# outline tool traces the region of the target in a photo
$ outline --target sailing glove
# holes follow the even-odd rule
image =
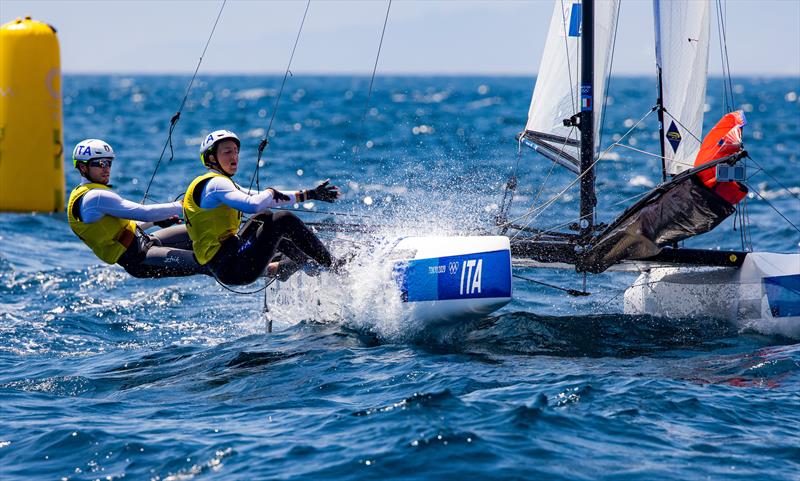
[[[279,202],[288,201],[290,200],[290,197],[274,188],[269,188],[266,190],[268,190],[272,191],[274,200]]]
[[[339,197],[339,192],[337,187],[333,185],[330,185],[330,180],[328,179],[313,189],[304,191],[307,200],[318,200],[328,202],[332,202]]]
[[[178,224],[182,224],[182,219],[176,215],[163,220],[157,221],[153,223],[155,225],[161,228],[166,228]]]

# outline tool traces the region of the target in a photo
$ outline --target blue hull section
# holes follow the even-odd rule
[[[800,316],[800,275],[787,275],[781,276],[767,277],[763,278],[763,282],[771,313],[775,317],[787,317]]]
[[[489,298],[510,298],[512,292],[511,259],[509,250],[494,251],[443,257],[411,260],[395,263],[393,270],[404,302]]]

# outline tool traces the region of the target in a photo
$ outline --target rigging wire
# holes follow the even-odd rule
[[[698,137],[688,128],[684,125],[665,108],[661,106],[662,111],[668,115],[670,119],[677,123],[684,130],[702,146],[702,140]],[[671,163],[690,168],[695,166],[693,164],[678,160],[677,158],[672,158]],[[638,151],[649,155],[653,155],[642,151]],[[666,157],[658,156],[659,158],[666,159]]]
[[[381,52],[392,2],[392,0],[389,0],[387,7],[379,44],[376,55],[367,95],[364,106],[364,108],[360,122],[359,131],[363,133],[363,128],[366,122],[366,117],[368,113],[371,96],[373,91],[374,81]],[[358,162],[359,158],[359,141],[357,141],[354,147],[353,154],[354,152],[354,162]]]
[[[598,142],[597,147],[601,146],[604,130],[606,117],[603,115],[606,111],[611,82],[611,73],[613,69],[613,65],[616,39],[618,30],[619,14],[621,7],[621,2],[617,4],[615,18],[614,32],[611,47],[610,57],[607,78],[606,76],[605,94],[598,137]]]
[[[512,221],[508,223],[507,215],[510,210],[515,190],[517,186],[517,179],[516,174],[522,154],[521,148],[522,142],[522,136],[518,143],[518,152],[517,159],[513,174],[506,185],[501,206],[501,212],[497,218],[497,225],[501,227],[500,231],[503,236],[506,233]],[[541,184],[531,203],[531,208],[533,209],[545,188],[548,181],[555,169],[556,162],[551,160],[551,164],[547,174]],[[576,128],[573,126],[567,135],[564,139],[557,155],[560,156],[565,152],[568,140]],[[506,205],[506,193],[510,188],[511,194]]]
[[[522,134],[518,139],[516,161],[510,177],[506,183],[500,205],[500,209],[495,219],[495,223],[498,225],[504,224],[507,219],[507,214],[510,209],[518,182],[517,179],[517,173],[522,154]],[[508,229],[507,226],[500,228],[500,234],[504,236]]]
[[[507,224],[513,223],[535,214],[525,225],[528,226],[547,208],[554,203],[565,194],[567,190],[579,182],[582,177],[601,160],[603,160],[605,155],[618,145],[623,145],[619,143],[638,127],[638,125],[642,122],[654,112],[656,108],[652,108],[638,121],[617,141],[613,143],[594,160],[587,170],[580,174],[571,182],[558,193],[553,196],[540,207],[533,207],[521,215],[507,222]],[[519,231],[512,239],[516,237],[522,231]]]
[[[716,21],[718,33],[717,37],[718,41],[719,50],[721,65],[723,73],[722,85],[723,111],[723,115],[730,112],[728,97],[727,84],[725,80],[725,66],[723,58],[724,58],[722,46],[722,37],[721,35],[719,5],[716,1],[714,5]]]
[[[716,5],[719,33],[721,61],[723,70],[723,94],[726,104],[729,102],[726,109],[728,113],[733,110],[736,104],[734,94],[735,94],[732,81],[729,55],[727,48],[727,37],[726,22],[727,4],[725,4],[723,12],[723,0],[717,0]],[[751,226],[747,201],[746,199],[737,213],[740,219],[740,233],[742,241],[742,250],[749,248],[752,252],[752,239],[750,236],[750,230]],[[749,156],[744,161],[746,169]]]
[[[510,210],[513,199],[513,193],[517,186],[517,173],[519,164],[522,154],[521,150],[522,140],[521,136],[518,142],[518,153],[515,166],[511,177],[507,183],[503,196],[503,201],[501,205],[501,212],[497,219],[497,223],[500,229],[503,234],[507,231],[509,226],[513,221],[508,222],[507,215]],[[568,79],[568,83],[570,90],[570,98],[575,102],[572,106],[574,112],[578,110],[577,100],[573,86],[568,36],[564,36],[564,47],[566,60]],[[533,209],[545,187],[555,167],[555,162],[552,162],[549,170],[531,204],[531,208]],[[569,132],[564,136],[564,140],[557,155],[559,156],[565,152],[568,140],[576,130],[574,124]],[[567,29],[567,20],[565,15],[564,0],[561,0],[562,26],[566,32]],[[506,206],[506,193],[511,190],[510,197]]]
[[[144,204],[148,197],[149,191],[166,151],[168,146],[170,150],[169,162],[173,161],[174,155],[172,140],[172,135],[175,127],[180,117],[182,111],[186,103],[192,87],[217,26],[222,13],[225,7],[227,0],[223,1],[214,23],[203,50],[179,108],[170,121],[170,125],[168,131],[168,135],[160,155],[147,186],[141,203]]]
[[[578,217],[563,222],[559,224],[551,226],[537,232],[533,237],[538,238],[546,234],[553,233],[557,233],[561,228],[580,221],[583,217]],[[615,207],[619,205],[627,203],[632,200],[642,197],[651,192],[648,190],[609,205],[609,207]]]
[[[728,59],[725,23],[723,16],[721,1],[717,0],[715,4],[716,8],[719,44],[721,61],[723,73],[723,86],[724,114],[731,112],[735,104],[733,96],[733,91],[730,70]]]
[[[543,282],[539,281],[523,276],[515,274],[512,274],[513,277],[533,283],[539,285],[562,291],[572,296],[588,296],[592,293],[589,292],[566,288]]]
[[[748,244],[747,246],[749,251],[753,251],[752,239],[752,235],[751,228],[752,224],[750,221],[750,204],[749,200],[746,196],[744,200],[745,216],[746,220],[745,227],[747,234],[746,236]]]
[[[531,204],[533,207],[538,201],[538,200],[543,192],[546,185],[551,176],[555,169],[556,163],[552,161],[547,174],[535,196]],[[566,148],[566,140],[562,145],[560,153],[563,153]],[[571,130],[570,135],[574,130],[574,126]]]
[[[299,41],[307,15],[310,6],[311,0],[307,0],[307,2],[291,53],[282,81],[280,88],[273,107],[273,111],[264,136],[259,145],[257,158],[254,170],[248,189],[248,193],[251,193],[254,180],[256,184],[256,189],[260,191],[259,171],[261,164],[261,160],[264,150],[269,143],[270,132],[278,110],[279,104],[286,82],[287,78],[291,73],[290,69]]]
[[[702,140],[697,136],[688,128],[681,123],[680,120],[673,116],[667,109],[662,107],[663,111],[664,112],[681,127],[689,133],[694,139],[698,141],[698,143],[702,144]]]
[[[717,20],[721,62],[723,73],[723,96],[726,114],[734,110],[736,103],[734,96],[735,92],[732,84],[732,80],[729,56],[727,46],[727,35],[726,22],[727,4],[723,5],[724,0],[717,0],[715,4]],[[740,235],[743,250],[753,251],[752,243],[751,224],[749,214],[749,205],[746,197],[739,210],[737,208],[737,214],[740,224]],[[780,183],[770,175],[757,163],[756,164],[763,171],[780,185]],[[747,155],[744,161],[746,169],[748,159],[755,161]],[[770,206],[780,215],[786,219],[781,213],[770,204]],[[734,221],[734,231],[737,225]],[[759,197],[763,197],[756,191]]]
[[[792,196],[800,201],[800,195],[795,193],[789,188],[784,185],[776,178],[768,172],[767,173],[766,169],[753,159],[748,157],[751,161],[752,160],[760,169],[753,174],[754,175],[759,172],[762,172],[779,185],[783,189]],[[751,176],[752,178],[752,174],[748,179],[748,181]]]
[[[743,207],[743,203],[735,211],[733,223],[733,230],[739,233],[741,249],[745,251],[745,242],[746,244],[744,233]],[[741,226],[737,230],[737,222]]]
[[[729,55],[727,48],[727,31],[726,26],[727,2],[724,6],[725,10],[721,16],[722,33],[724,50],[724,57],[727,73],[727,78],[732,109],[735,107],[736,103],[734,95],[735,93],[732,83],[732,78]],[[721,3],[725,0],[720,0],[720,9],[724,8]]]
[[[540,187],[531,203],[531,210],[535,209],[535,205],[544,190],[545,187],[555,168],[556,162],[551,160],[550,168],[545,178],[541,183]],[[560,157],[566,151],[568,142],[575,130],[577,128],[573,125],[565,137],[556,155]],[[512,205],[510,200],[503,216],[504,222],[498,224],[503,232],[509,227],[507,226],[515,220],[507,221],[506,215]],[[521,150],[518,153],[517,165],[521,156]],[[515,178],[514,189],[516,186],[516,176]],[[521,138],[519,144],[521,146]],[[513,197],[513,191],[512,193],[512,199]]]
[[[258,154],[254,170],[248,189],[248,193],[252,192],[253,181],[256,181],[257,190],[261,190],[258,175],[262,156],[264,150],[269,143],[268,139],[278,108],[287,78],[290,73],[291,65],[307,15],[310,5],[311,0],[308,0],[305,8],[303,17],[295,40],[287,67],[274,105],[272,114],[266,132],[259,145],[258,150]],[[242,295],[255,294],[264,291],[263,311],[267,317],[269,311],[267,301],[267,289],[275,280],[275,278],[270,278],[267,273],[268,267],[264,272],[265,283],[263,287],[252,291],[238,291],[231,288],[220,281],[215,274],[214,278],[222,287],[231,292]],[[271,333],[271,321],[267,319],[268,327],[267,331]]]
[[[513,201],[514,191],[517,186],[517,173],[519,164],[522,154],[521,150],[522,138],[521,136],[518,142],[518,153],[514,169],[505,187],[501,204],[501,210],[496,219],[496,223],[500,228],[501,235],[506,233],[509,226],[514,220],[508,221],[507,216]],[[570,59],[570,53],[568,37],[564,35],[564,45],[568,78],[568,83],[570,90],[570,98],[574,100],[573,111],[578,111],[578,100],[573,89],[572,73]],[[554,170],[555,162],[553,162],[545,178],[541,183],[540,187],[531,204],[531,209],[534,209],[536,203],[544,190],[548,181]],[[564,136],[564,141],[561,146],[557,155],[560,156],[565,152],[568,140],[575,131],[575,125],[573,125],[569,132]],[[565,14],[564,1],[561,0],[562,25],[565,31],[567,30],[567,20]],[[599,132],[602,138],[602,125]],[[505,202],[508,194],[508,203]],[[616,37],[616,26],[615,28],[615,39]],[[512,238],[519,234],[518,232]],[[578,67],[576,64],[576,71]]]
[[[266,133],[259,146],[257,160],[252,178],[248,187],[248,192],[252,192],[252,188],[254,181],[256,185],[256,189],[260,191],[260,187],[259,170],[261,166],[261,159],[264,150],[269,143],[268,138],[274,122],[282,96],[288,76],[291,75],[291,66],[307,16],[311,1],[312,0],[308,0],[306,6],[302,20],[298,30],[292,50],[273,109]],[[362,124],[366,117],[373,88],[378,62],[380,56],[391,4],[391,0],[388,5],[378,50],[374,65],[367,98],[362,117]],[[281,208],[276,210],[285,210],[309,213],[314,213],[341,216],[349,216],[367,218],[372,218],[373,216],[327,211],[305,211],[298,209]]]
[[[307,15],[310,6],[311,0],[307,0],[307,2],[304,12],[281,84],[266,131],[258,147],[258,153],[252,177],[248,186],[248,193],[252,193],[253,182],[255,181],[256,185],[256,190],[260,191],[260,185],[259,172],[264,151],[269,142],[269,138],[273,123],[276,117],[280,101],[287,79],[291,72],[291,66],[299,41]],[[269,317],[269,311],[267,299],[267,288],[276,280],[268,278],[268,266],[264,272],[264,276],[265,282],[264,287],[245,294],[253,294],[262,291],[264,292],[263,303],[263,311],[267,325],[267,332],[272,332],[272,323]]]
[[[556,163],[555,161],[551,161],[550,169],[541,184],[531,204],[531,209],[528,211],[535,210],[535,206],[555,168]],[[511,206],[511,201],[510,199],[503,217],[503,222],[497,224],[501,227],[501,232],[505,233],[511,223],[515,222],[516,219],[509,221],[507,219],[507,214]],[[561,156],[566,151],[567,143],[571,136],[575,131],[576,127],[574,125],[564,138],[558,153],[557,156]],[[519,151],[517,162],[518,163],[521,156],[521,151]],[[516,188],[516,177],[514,177],[514,188]],[[520,232],[511,237],[515,238]],[[512,191],[512,200],[513,198],[513,189]]]
[[[629,145],[619,144],[618,147],[634,151],[638,153],[652,157],[655,157],[661,159],[666,158],[658,154],[653,154],[655,153],[644,151],[646,150],[639,149]],[[683,164],[686,165],[690,165],[688,164]]]
[[[747,249],[745,250],[753,251],[752,239],[752,235],[751,228],[752,224],[750,221],[750,204],[749,199],[745,196],[743,204],[743,208],[744,212],[743,214],[745,223],[744,226],[746,245]]]
[[[756,189],[749,184],[745,183],[748,189],[749,189],[761,198],[770,207],[777,213],[799,233],[800,233],[800,229],[793,223],[782,213],[767,199]]]

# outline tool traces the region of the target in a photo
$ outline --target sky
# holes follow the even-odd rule
[[[547,0],[393,0],[378,68],[378,74],[426,74],[534,75],[537,71],[554,2]],[[62,70],[66,73],[193,73],[223,1],[154,0],[60,1],[1,0],[0,19],[4,24],[26,14],[57,27],[62,53]],[[247,74],[284,73],[306,4],[304,0],[228,0],[202,65],[201,74],[243,73]],[[386,0],[312,0],[291,71],[306,74],[367,74],[372,71],[387,5]],[[733,75],[775,75],[800,77],[800,0],[725,0],[724,5],[729,59]],[[622,75],[650,75],[654,70],[652,6],[651,0],[622,0],[613,72]],[[713,75],[722,73],[716,30],[713,26],[709,72]]]

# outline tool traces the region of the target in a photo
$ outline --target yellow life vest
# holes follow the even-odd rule
[[[188,188],[183,200],[184,215],[188,233],[193,243],[193,250],[199,264],[204,265],[208,263],[220,249],[222,242],[237,233],[241,220],[242,215],[240,211],[223,204],[211,209],[204,209],[199,206],[199,200],[200,191],[196,192],[199,198],[195,200],[195,192],[198,185],[215,177],[227,177],[218,173],[210,172],[194,179]]]
[[[135,236],[135,221],[104,215],[98,222],[86,223],[77,217],[79,213],[78,203],[83,196],[92,189],[105,189],[110,190],[109,186],[97,183],[89,183],[80,185],[73,189],[70,195],[67,207],[68,222],[73,232],[103,261],[110,264],[115,264],[125,251]]]

